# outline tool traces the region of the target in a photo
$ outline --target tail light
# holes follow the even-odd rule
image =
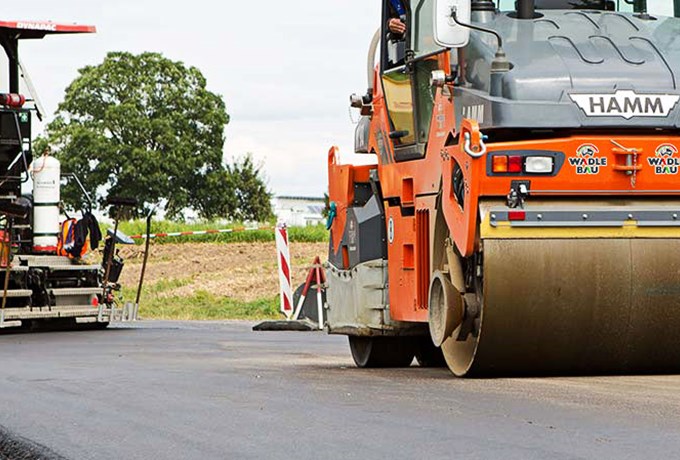
[[[492,162],[492,169],[494,173],[507,173],[518,174],[522,173],[522,163],[523,158],[520,156],[494,155]]]
[[[507,155],[497,154],[491,156],[491,173],[496,174],[521,175],[527,175],[538,174],[549,175],[555,173],[555,160],[552,156],[536,155]]]
[[[492,162],[492,169],[494,173],[508,173],[508,157],[503,155],[498,155],[493,157]]]
[[[508,172],[511,173],[521,173],[522,171],[522,160],[523,160],[521,156],[509,156],[508,159]]]

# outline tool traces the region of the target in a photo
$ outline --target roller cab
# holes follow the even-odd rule
[[[327,327],[331,333],[349,334],[351,351],[359,367],[406,365],[416,356],[422,365],[446,364],[456,376],[678,372],[680,365],[680,228],[680,96],[675,76],[680,74],[680,54],[669,44],[680,25],[679,19],[655,15],[640,1],[634,11],[616,11],[613,2],[518,2],[515,11],[502,11],[490,1],[459,2],[450,0],[410,6],[404,19],[410,33],[395,38],[387,26],[394,12],[386,1],[379,45],[370,50],[382,56],[372,75],[366,96],[351,98],[364,117],[357,128],[356,152],[376,155],[376,166],[338,165],[334,150],[329,161],[330,200],[338,215],[331,223]],[[365,186],[365,199],[356,199],[355,192]]]

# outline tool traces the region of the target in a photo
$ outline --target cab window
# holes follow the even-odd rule
[[[405,15],[407,31],[404,43],[409,60],[396,63],[392,60],[389,50],[384,50],[382,82],[390,121],[390,137],[395,148],[395,161],[403,161],[421,158],[424,156],[429,135],[435,94],[429,82],[432,71],[438,69],[439,61],[435,55],[444,50],[433,41],[433,16],[434,0],[402,0],[407,9]],[[389,16],[386,14],[384,23],[388,24]],[[385,32],[386,38],[389,45],[389,34]],[[388,7],[384,11],[388,12]]]
[[[391,129],[390,136],[396,148],[406,145],[411,145],[415,143],[415,123],[414,110],[412,98],[412,80],[410,72],[408,72],[405,66],[387,71],[383,75],[383,87],[384,91],[391,124]]]

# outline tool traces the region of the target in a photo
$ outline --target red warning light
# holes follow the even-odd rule
[[[5,94],[0,94],[0,105],[13,108],[21,108],[25,104],[26,100],[25,96],[17,94],[7,93]]]
[[[519,174],[522,173],[522,157],[520,156],[509,156],[508,161],[508,172],[511,173],[515,173]]]

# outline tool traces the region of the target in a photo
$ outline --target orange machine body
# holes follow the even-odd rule
[[[532,197],[569,196],[625,196],[630,197],[678,195],[678,173],[680,136],[674,137],[644,134],[597,133],[508,142],[490,142],[486,144],[487,154],[475,159],[464,151],[463,146],[467,132],[473,149],[482,143],[482,135],[476,121],[469,119],[455,120],[453,88],[450,84],[436,90],[426,153],[421,159],[399,162],[394,157],[394,144],[385,134],[391,130],[379,70],[376,70],[372,103],[373,107],[368,145],[370,153],[376,153],[378,166],[337,165],[334,148],[329,159],[330,200],[338,204],[338,217],[332,228],[334,251],[338,251],[345,223],[341,209],[351,203],[354,182],[366,182],[371,169],[377,168],[385,213],[389,283],[390,314],[393,321],[428,322],[428,294],[431,272],[432,240],[437,212],[443,213],[452,239],[460,256],[469,257],[479,250],[479,202],[487,198],[505,198],[514,181],[531,181]],[[494,155],[511,155],[529,151],[543,151],[558,154],[559,169],[552,175],[493,173],[491,163]],[[461,170],[466,184],[463,194],[456,197],[451,180],[456,163]],[[450,53],[443,52],[431,58],[444,71],[450,68]]]

